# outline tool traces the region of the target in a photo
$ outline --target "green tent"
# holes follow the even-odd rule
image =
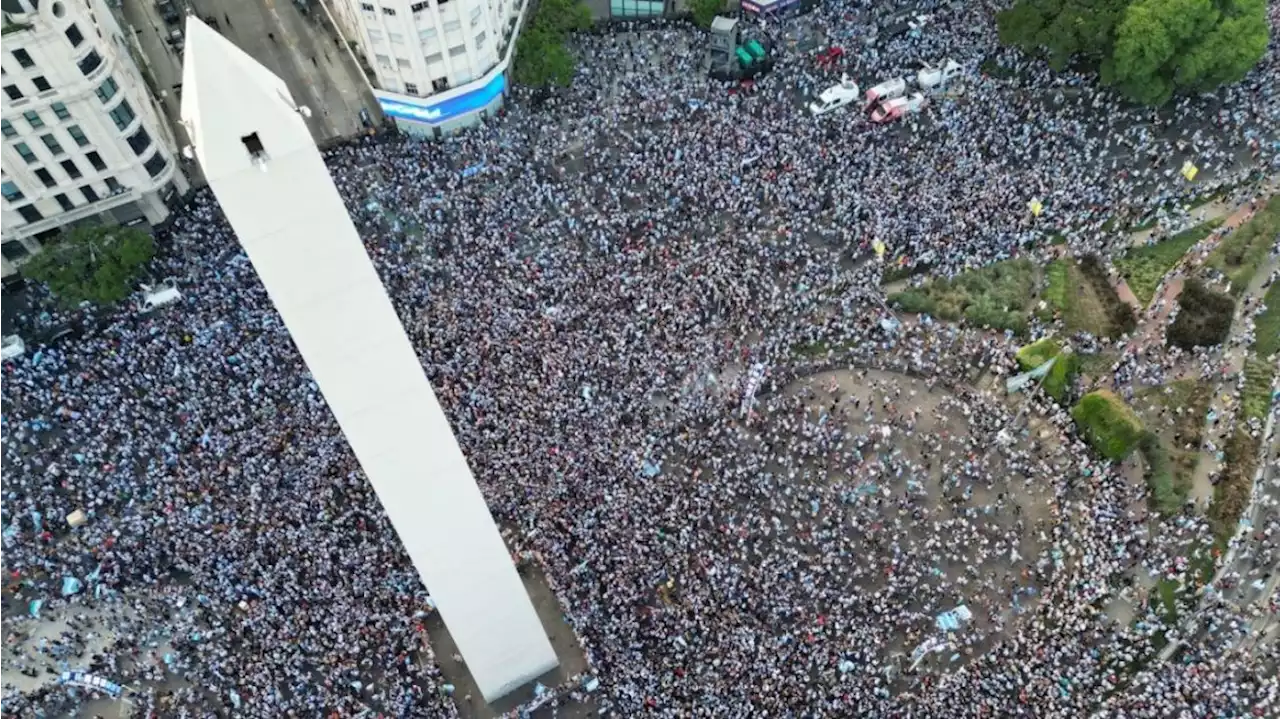
[[[741,66],[745,68],[749,66],[753,63],[753,58],[748,52],[741,47],[734,50]]]
[[[765,50],[758,41],[753,39],[748,42],[745,47],[752,56],[757,60],[761,60],[765,58],[766,54]]]

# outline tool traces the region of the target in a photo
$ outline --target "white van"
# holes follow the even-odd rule
[[[164,283],[154,288],[144,285],[140,286],[144,294],[142,299],[138,303],[138,312],[144,313],[176,303],[182,299],[182,295],[176,287],[176,283],[172,280],[168,280]]]
[[[7,361],[15,359],[24,355],[25,351],[25,344],[19,336],[15,335],[9,335],[0,340],[0,360]]]

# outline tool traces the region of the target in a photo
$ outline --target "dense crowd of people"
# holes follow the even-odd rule
[[[1199,604],[1205,630],[1183,636],[1146,597],[1144,578],[1194,585],[1210,529],[1191,513],[1153,534],[1132,466],[1107,464],[1088,452],[1060,408],[1034,393],[1017,411],[974,378],[1012,373],[1013,336],[891,314],[879,289],[885,270],[926,265],[942,275],[1009,257],[1047,252],[1049,234],[1064,234],[1071,251],[1111,253],[1129,241],[1110,219],[1136,219],[1218,187],[1234,186],[1273,160],[1280,110],[1278,49],[1240,85],[1157,112],[1129,107],[1091,78],[1056,72],[996,47],[989,7],[939,3],[921,37],[863,44],[871,3],[827,3],[804,19],[751,30],[777,39],[779,66],[747,91],[702,75],[703,34],[680,23],[578,37],[579,72],[570,89],[536,97],[517,88],[502,118],[437,144],[389,133],[332,148],[325,157],[514,555],[536,563],[550,582],[600,684],[589,694],[578,676],[555,690],[566,713],[588,706],[613,716],[1269,716],[1280,706],[1276,648],[1245,641],[1251,616],[1209,594]],[[176,278],[183,302],[146,315],[124,310],[37,311],[24,318],[24,333],[66,321],[81,332],[3,365],[5,717],[61,716],[88,699],[88,690],[55,684],[52,673],[82,668],[131,687],[136,708],[162,716],[453,716],[459,712],[423,630],[431,601],[212,195],[199,191],[165,231],[153,276]],[[949,56],[968,74],[916,119],[876,128],[851,111],[813,119],[802,101],[850,72],[868,84]],[[845,67],[823,68],[788,34],[803,26],[816,46],[843,45]],[[1189,157],[1205,178],[1191,186],[1175,171]],[[1010,70],[1011,80],[980,73],[984,58]],[[959,607],[972,614],[958,627],[939,628]],[[1169,662],[1156,655],[1172,640],[1185,642]],[[61,633],[41,635],[50,616],[63,617]],[[1130,604],[1133,619],[1116,620],[1113,604]],[[13,672],[44,679],[19,690]],[[1118,366],[1120,383],[1143,372]]]

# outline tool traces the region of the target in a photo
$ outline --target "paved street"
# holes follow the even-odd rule
[[[359,112],[363,107],[376,114],[377,108],[365,78],[337,37],[320,7],[315,4],[310,14],[303,14],[291,0],[198,0],[185,3],[192,13],[204,19],[216,21],[218,31],[283,79],[297,102],[314,111],[308,125],[317,141],[353,135],[360,130]],[[173,60],[171,68],[157,70],[161,83],[178,84],[181,77],[179,53],[170,52],[161,38],[166,29],[153,5],[146,0],[124,0],[126,16],[139,31],[139,39],[152,57],[169,57]]]

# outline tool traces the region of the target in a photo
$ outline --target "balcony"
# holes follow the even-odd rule
[[[119,191],[106,196],[102,196],[98,200],[80,205],[69,211],[65,211],[42,219],[34,223],[25,224],[10,230],[6,235],[15,239],[29,237],[53,229],[72,224],[93,215],[99,214],[130,201],[138,199],[141,193],[131,188],[123,188]]]
[[[32,29],[32,25],[19,20],[12,19],[8,13],[4,13],[3,23],[0,27],[0,35],[5,36],[30,30]]]

